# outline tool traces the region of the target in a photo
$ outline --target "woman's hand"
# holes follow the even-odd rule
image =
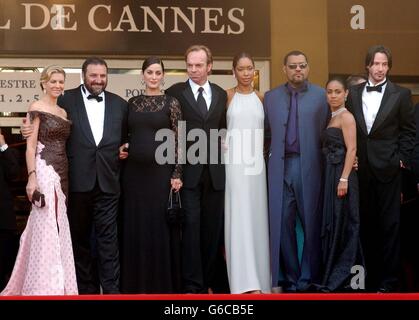
[[[35,174],[31,174],[28,179],[28,182],[26,187],[26,191],[29,201],[32,202],[32,197],[33,193],[38,187],[36,176]]]
[[[337,195],[339,198],[343,198],[347,194],[348,190],[348,181],[339,181],[339,183],[337,189]]]
[[[123,160],[127,158],[129,154],[128,152],[129,144],[127,143],[124,144],[119,147],[119,159]]]
[[[174,191],[177,192],[179,191],[183,184],[181,180],[182,179],[171,179],[171,186]]]

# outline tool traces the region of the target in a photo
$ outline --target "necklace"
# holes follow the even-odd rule
[[[234,91],[241,94],[249,94],[253,92],[254,90],[254,88],[252,87],[250,87],[250,90],[246,91],[240,91],[238,87],[236,87],[238,86],[234,87]]]
[[[331,116],[332,118],[336,116],[346,110],[348,110],[344,107],[342,107],[340,108],[335,111],[331,113]]]

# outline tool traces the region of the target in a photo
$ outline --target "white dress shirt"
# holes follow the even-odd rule
[[[387,83],[382,86],[382,92],[373,91],[367,92],[366,87],[370,85],[369,80],[363,90],[362,97],[362,103],[363,113],[368,133],[370,133],[371,129],[373,125],[381,104],[382,99],[386,88]],[[380,85],[386,81],[386,78],[381,82],[376,84],[376,86]]]
[[[207,105],[207,109],[209,110],[211,104],[212,98],[212,94],[211,87],[208,81],[203,85],[201,86],[197,84],[190,79],[189,78],[189,83],[190,85],[195,98],[195,100],[197,100],[199,92],[200,91],[198,91],[200,87],[203,87],[203,96],[205,100]]]
[[[86,99],[91,94],[83,85],[81,90],[89,122],[91,129],[96,145],[99,144],[103,136],[104,119],[105,109],[105,96],[103,91],[100,95],[103,99],[100,103],[95,99]]]

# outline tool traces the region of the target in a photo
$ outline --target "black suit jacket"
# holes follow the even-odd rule
[[[0,153],[0,229],[12,230],[16,230],[16,217],[13,210],[13,197],[10,190],[9,184],[11,180],[15,179],[18,175],[20,170],[18,160],[18,152],[14,149],[9,148],[5,151]]]
[[[363,113],[362,104],[362,95],[365,83],[357,85],[351,88],[348,101],[348,107],[354,116],[357,124],[357,151],[360,173],[365,167],[369,166],[376,179],[383,183],[390,182],[400,171],[400,159],[409,168],[411,154],[414,144],[415,133],[414,116],[414,110],[412,104],[410,90],[396,85],[388,80],[381,104],[373,125],[369,134],[368,134]]]
[[[192,129],[202,129],[206,134],[208,143],[206,161],[209,165],[209,170],[213,186],[215,190],[224,190],[225,184],[225,171],[224,164],[221,163],[221,139],[216,139],[217,143],[213,144],[213,148],[210,150],[210,129],[216,129],[218,130],[226,128],[226,106],[227,96],[225,91],[220,87],[210,82],[212,94],[212,99],[210,108],[205,119],[201,114],[198,109],[196,101],[188,80],[184,83],[179,83],[175,84],[166,91],[167,94],[176,98],[180,103],[182,111],[183,119],[186,123],[186,134],[190,133]],[[203,163],[194,164],[189,162],[190,159],[186,159],[186,163],[183,167],[183,183],[186,188],[193,188],[197,186],[199,182],[203,168]],[[185,156],[189,149],[197,140],[196,138],[194,141],[187,141]]]
[[[419,183],[419,102],[415,107],[415,113],[416,133],[415,144],[414,149],[412,155],[412,163],[411,161],[413,171],[415,174],[416,178],[416,182]]]
[[[101,191],[108,193],[119,193],[120,189],[119,177],[120,173],[119,148],[126,134],[127,110],[127,102],[120,97],[112,93],[105,91],[105,111],[103,137],[98,146],[96,146],[89,122],[82,95],[80,85],[79,87],[65,91],[64,95],[59,98],[58,104],[66,110],[68,118],[72,121],[71,133],[67,143],[67,154],[69,162],[69,186],[70,192],[87,192],[93,189],[97,180]]]

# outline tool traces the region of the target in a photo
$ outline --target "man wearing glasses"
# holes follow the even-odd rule
[[[306,55],[299,51],[291,51],[284,58],[284,65],[283,70],[288,82],[267,92],[264,99],[265,119],[266,129],[270,131],[271,141],[268,164],[270,233],[271,249],[272,284],[273,288],[280,287],[286,292],[306,291],[319,280],[321,259],[320,240],[322,173],[322,161],[320,136],[327,124],[329,113],[324,89],[308,82],[309,67]],[[296,231],[296,220],[297,214],[301,222],[304,233],[304,242],[301,260],[299,260]]]

